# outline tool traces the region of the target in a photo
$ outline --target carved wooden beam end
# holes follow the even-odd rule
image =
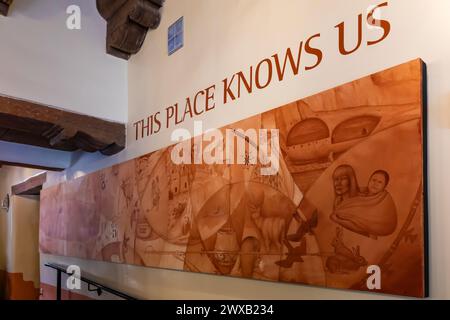
[[[107,34],[106,38],[107,46],[107,53],[120,58],[128,60],[131,55],[135,54],[141,49],[147,33],[149,29],[155,29],[159,26],[161,19],[161,9],[165,0],[97,0],[97,8],[100,14],[107,22]]]
[[[74,113],[53,108],[32,102],[25,101],[0,95],[0,140],[17,143],[65,151],[75,151],[80,149],[87,152],[94,152],[98,151],[105,155],[112,155],[119,152],[125,148],[126,132],[126,128],[125,124],[116,123],[84,115]]]
[[[9,8],[13,1],[14,0],[0,0],[0,14],[6,16],[8,15]]]

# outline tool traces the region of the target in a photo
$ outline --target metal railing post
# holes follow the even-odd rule
[[[57,289],[56,300],[61,300],[61,282],[62,272],[59,270],[57,270]]]

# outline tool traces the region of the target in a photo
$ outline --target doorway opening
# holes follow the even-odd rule
[[[38,300],[40,296],[40,270],[39,237],[39,223],[40,193],[47,177],[47,173],[38,170],[8,166],[1,166],[0,171],[0,195],[2,199],[2,208],[0,216],[0,298],[10,300]]]

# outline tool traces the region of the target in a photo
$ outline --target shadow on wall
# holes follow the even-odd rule
[[[5,299],[6,277],[6,272],[4,270],[0,270],[0,300],[4,300]]]
[[[56,300],[56,287],[48,284],[42,283],[41,282],[42,294],[39,299],[40,300]],[[66,290],[62,289],[61,294],[61,300],[94,300],[90,298],[89,297]]]

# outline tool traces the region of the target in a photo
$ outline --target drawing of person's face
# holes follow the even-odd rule
[[[148,156],[144,156],[142,157],[141,157],[136,160],[136,166],[138,177],[139,178],[144,174],[148,167],[149,162],[149,158]]]
[[[376,174],[373,174],[369,181],[368,186],[368,188],[369,194],[373,194],[371,195],[377,194],[384,190],[384,189],[386,185],[386,178],[383,174],[379,173],[374,173]]]
[[[347,174],[343,173],[338,173],[333,177],[334,181],[334,185],[335,193],[338,195],[343,195],[348,193],[350,188],[350,180]]]

